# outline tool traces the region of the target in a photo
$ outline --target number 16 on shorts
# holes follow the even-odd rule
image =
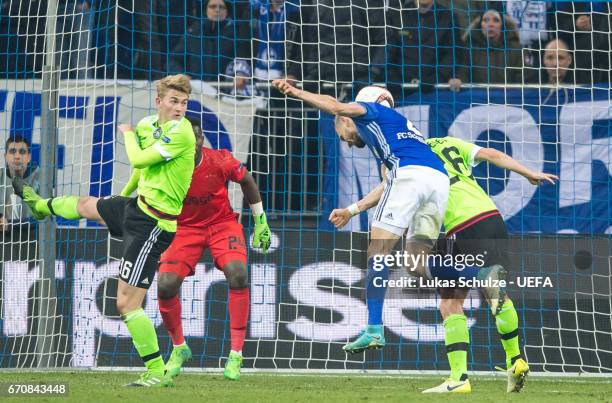
[[[127,282],[128,282],[132,269],[133,264],[131,263],[133,262],[128,261],[123,258],[122,258],[120,262],[119,268],[120,278]]]

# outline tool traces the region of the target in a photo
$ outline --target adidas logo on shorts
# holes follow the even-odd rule
[[[148,278],[146,278],[140,282],[142,283],[140,284],[143,284],[148,285],[149,283],[149,282]]]
[[[393,220],[391,219],[393,219],[393,215],[392,212],[389,212],[386,216],[385,214],[385,218]]]

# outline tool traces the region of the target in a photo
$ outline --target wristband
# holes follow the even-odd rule
[[[261,202],[257,202],[259,203],[251,204],[250,203],[250,207],[253,215],[255,217],[261,216],[259,215],[264,214],[263,203]]]
[[[358,207],[357,203],[353,203],[347,207],[347,209],[352,216],[354,216],[360,213],[359,207]]]

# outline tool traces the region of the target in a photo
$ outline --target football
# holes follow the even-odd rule
[[[355,101],[364,102],[372,102],[381,104],[388,107],[393,107],[394,103],[394,100],[392,95],[386,88],[372,85],[373,86],[368,86],[361,89],[356,96]]]

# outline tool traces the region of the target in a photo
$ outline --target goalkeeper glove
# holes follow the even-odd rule
[[[265,254],[270,246],[271,242],[271,232],[267,222],[265,212],[257,216],[253,216],[255,225],[253,236],[252,247],[257,248],[261,247],[264,254]]]

